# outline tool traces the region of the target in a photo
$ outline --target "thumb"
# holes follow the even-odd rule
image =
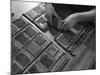
[[[65,30],[69,29],[69,27],[67,23],[67,22],[64,21],[64,20],[59,24],[58,29],[61,30]]]

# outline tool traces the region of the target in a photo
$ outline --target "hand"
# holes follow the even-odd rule
[[[45,14],[48,21],[50,25],[51,26],[55,26],[55,28],[58,22],[59,18],[56,12],[55,11],[54,7],[52,6],[53,5],[48,3],[44,6],[46,6],[46,14]]]
[[[58,29],[62,30],[73,29],[73,26],[79,22],[86,22],[91,21],[95,21],[96,15],[96,9],[92,9],[92,10],[84,12],[79,13],[75,13],[71,15],[64,19],[60,25],[59,24]]]
[[[52,5],[47,3],[46,5],[45,3],[45,7],[46,11],[45,15],[48,21],[48,22],[52,23],[52,19],[53,11],[52,13],[53,8]],[[51,24],[50,23],[50,25],[51,25]]]
[[[80,13],[75,13],[71,15],[64,19],[60,25],[59,24],[58,29],[63,30],[65,30],[73,28],[73,27],[76,23],[80,22],[80,18],[81,18],[79,14]]]

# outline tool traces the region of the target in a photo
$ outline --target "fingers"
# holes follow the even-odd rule
[[[60,30],[67,30],[68,29],[67,25],[68,26],[63,20],[58,26],[57,28]]]
[[[46,6],[46,17],[48,20],[50,26],[56,26],[58,23],[59,18],[58,17],[55,11],[53,6],[52,5],[52,4],[47,3]]]
[[[61,30],[65,30],[72,29],[75,24],[79,22],[77,13],[76,13],[74,14],[73,14],[69,16],[62,21],[61,25],[59,25],[58,29]]]
[[[73,23],[69,21],[62,21],[62,23],[60,23],[60,25],[58,27],[59,30],[64,30],[65,31],[72,28],[74,23]]]

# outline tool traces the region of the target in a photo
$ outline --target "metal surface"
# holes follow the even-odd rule
[[[95,42],[95,38],[91,39],[95,36],[95,28],[87,25],[86,27],[80,26],[80,28],[75,27],[75,28],[78,32],[77,34],[70,30],[65,33],[64,33],[53,28],[49,28],[47,21],[48,21],[46,17],[45,16],[45,9],[44,5],[41,4],[36,2],[20,2],[12,1],[12,12],[16,13],[15,14],[15,15],[12,19],[11,31],[12,37],[11,35],[12,47],[12,75],[15,73],[19,73],[21,74],[25,73],[26,74],[30,73],[49,72],[62,71],[81,70],[85,69],[89,69],[90,65],[94,60],[95,62],[95,47],[91,48],[92,45],[93,46],[95,46],[95,44],[93,44]],[[87,40],[89,42],[89,38],[91,41],[90,43],[87,44]],[[40,8],[41,10],[41,11],[39,10]],[[41,19],[40,20],[40,21],[37,20]],[[91,47],[90,45],[92,43]],[[30,5],[31,4],[33,5]],[[18,8],[20,9],[17,9]]]

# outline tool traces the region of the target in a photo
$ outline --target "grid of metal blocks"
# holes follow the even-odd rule
[[[70,64],[73,62],[75,57],[81,54],[81,50],[79,49],[83,48],[84,40],[85,40],[91,35],[94,30],[93,31],[93,27],[88,26],[84,26],[84,27],[80,25],[78,27],[76,25],[75,29],[80,33],[75,34],[74,32],[70,30],[66,31],[66,33],[58,32],[58,33],[55,38],[54,36],[53,39],[51,39],[47,36],[48,32],[44,32],[48,26],[47,21],[48,21],[45,16],[45,9],[44,5],[40,4],[40,5],[21,15],[18,19],[11,23],[11,40],[12,58],[12,74],[20,74],[26,73],[24,74],[33,73],[50,72],[60,71],[64,71],[64,69],[68,69]],[[79,27],[80,26],[80,29]]]

